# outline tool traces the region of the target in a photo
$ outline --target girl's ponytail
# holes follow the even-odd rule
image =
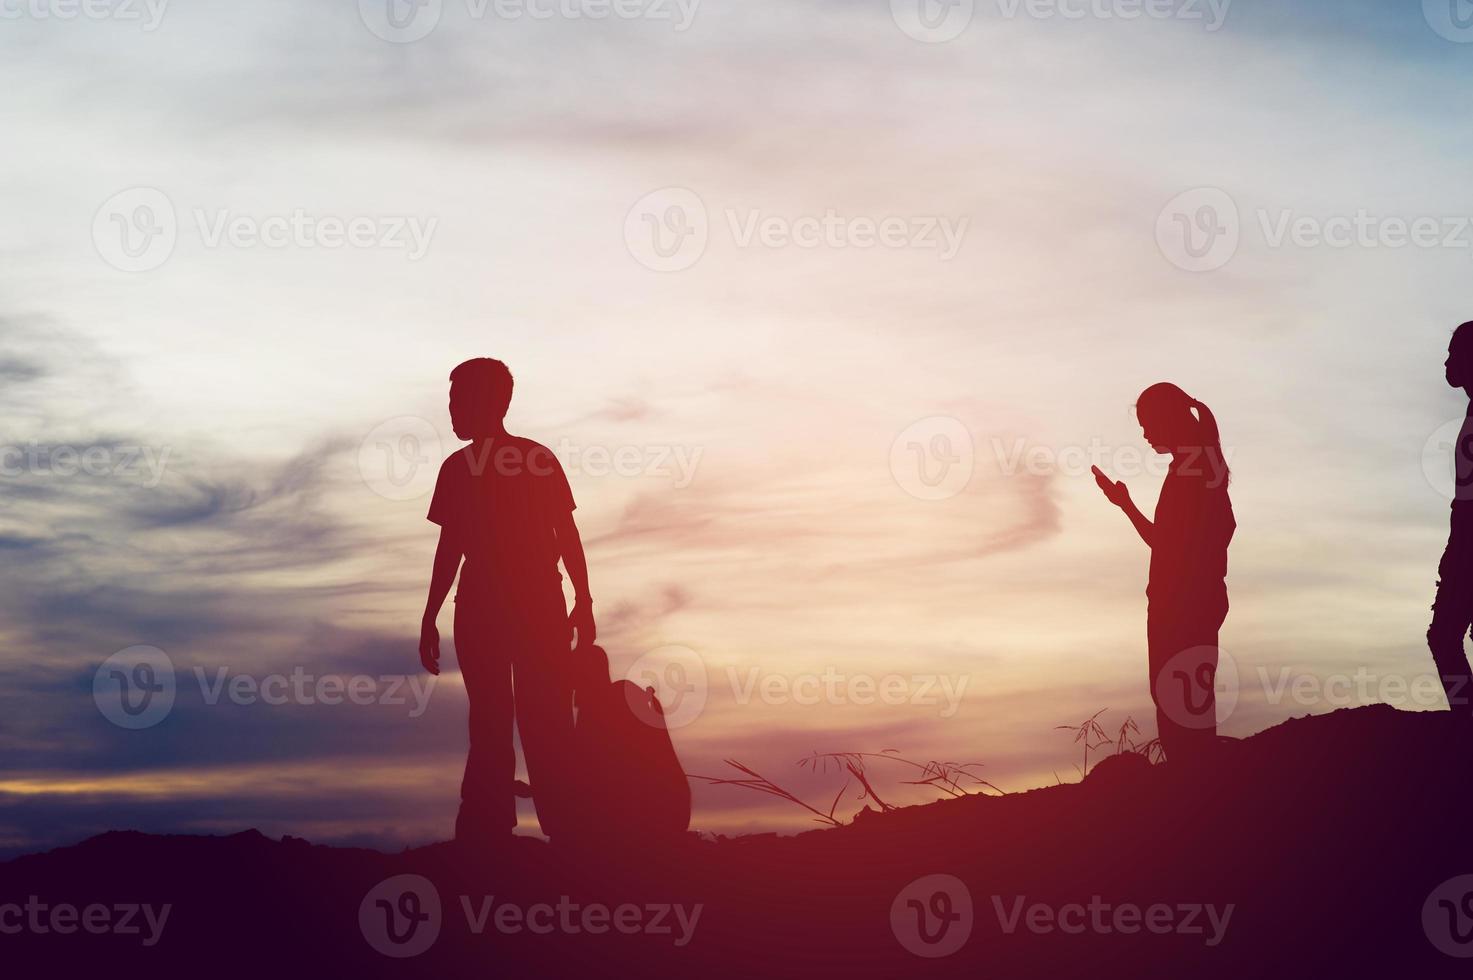
[[[1212,471],[1212,486],[1226,486],[1230,479],[1230,471],[1223,452],[1219,429],[1214,415],[1205,403],[1189,397],[1189,407],[1197,410],[1204,454]]]

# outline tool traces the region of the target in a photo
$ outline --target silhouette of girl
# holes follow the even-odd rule
[[[1131,499],[1127,487],[1093,468],[1096,481],[1109,501],[1122,509],[1151,551],[1147,591],[1148,601],[1147,632],[1151,692],[1156,706],[1159,738],[1168,761],[1200,761],[1216,742],[1215,676],[1218,663],[1218,635],[1229,608],[1226,585],[1227,550],[1236,526],[1228,492],[1229,474],[1216,421],[1209,408],[1172,383],[1158,383],[1141,392],[1135,409],[1145,438],[1157,452],[1173,457],[1157,503],[1153,521],[1147,520]]]

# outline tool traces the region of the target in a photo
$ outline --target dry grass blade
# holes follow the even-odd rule
[[[1088,774],[1088,761],[1090,749],[1109,744],[1111,740],[1097,720],[1107,709],[1101,709],[1093,715],[1077,725],[1063,725],[1055,726],[1056,730],[1075,731],[1074,743],[1083,743],[1084,758],[1083,767],[1075,766],[1082,778]]]
[[[725,763],[744,774],[747,778],[718,777],[705,776],[697,774],[686,774],[691,778],[704,780],[714,785],[723,785],[736,786],[763,793],[787,800],[813,813],[818,821],[834,826],[842,826],[842,822],[835,818],[833,814],[838,802],[838,796],[830,811],[826,814],[749,767],[735,760],[727,759]],[[840,796],[844,793],[841,787]]]

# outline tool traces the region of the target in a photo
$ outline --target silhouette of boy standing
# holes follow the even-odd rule
[[[1463,644],[1463,637],[1473,625],[1473,321],[1460,325],[1453,333],[1445,366],[1445,377],[1450,386],[1464,389],[1470,399],[1470,406],[1454,447],[1455,491],[1451,506],[1449,539],[1438,569],[1439,580],[1433,606],[1433,618],[1427,633],[1428,644],[1443,684],[1452,711],[1466,719],[1470,717],[1470,701],[1473,697],[1473,679]]]
[[[553,837],[566,822],[573,719],[566,664],[574,628],[580,646],[594,642],[595,632],[583,546],[572,515],[575,505],[566,476],[549,448],[507,432],[504,423],[513,388],[513,376],[502,361],[479,357],[460,364],[451,372],[449,410],[455,435],[470,442],[442,463],[427,518],[441,528],[421,631],[420,654],[424,668],[438,675],[439,637],[435,620],[459,570],[454,627],[457,657],[470,703],[470,743],[456,825],[456,839],[502,839],[515,828],[513,721],[517,727],[541,829]],[[560,558],[574,587],[575,607],[569,619],[558,568]]]

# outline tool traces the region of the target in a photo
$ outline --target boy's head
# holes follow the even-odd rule
[[[1448,355],[1445,365],[1446,380],[1450,386],[1457,388],[1473,388],[1473,322],[1465,322],[1455,329],[1449,344]]]
[[[513,378],[507,366],[501,361],[489,358],[474,358],[457,365],[450,374],[450,388],[449,405],[452,427],[458,438],[470,440],[494,434],[501,429],[512,396]]]

